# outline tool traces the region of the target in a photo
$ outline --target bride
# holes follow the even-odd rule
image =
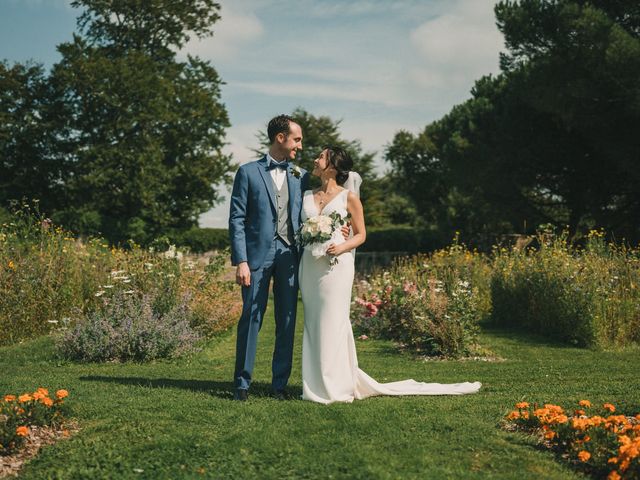
[[[363,208],[358,196],[359,176],[351,171],[353,161],[343,149],[336,147],[325,148],[314,162],[313,176],[319,176],[323,184],[319,189],[304,192],[302,210],[302,222],[319,215],[328,215],[335,211],[344,217],[350,213],[353,236],[345,240],[339,230],[335,231],[325,256],[313,256],[311,247],[304,249],[299,268],[299,282],[304,310],[303,354],[302,365],[303,387],[303,399],[325,404],[336,402],[346,402],[378,395],[457,395],[477,392],[481,386],[480,382],[451,384],[425,383],[408,380],[389,383],[379,383],[358,368],[355,344],[350,321],[351,294],[354,275],[354,249],[363,243],[366,237]],[[350,189],[344,188],[345,183]]]

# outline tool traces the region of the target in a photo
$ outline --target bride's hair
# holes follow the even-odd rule
[[[337,146],[325,146],[324,149],[327,150],[327,157],[329,164],[333,165],[337,172],[336,175],[336,181],[338,185],[342,186],[346,181],[353,166],[353,162],[350,156],[345,149]]]

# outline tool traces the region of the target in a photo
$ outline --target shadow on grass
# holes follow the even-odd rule
[[[212,380],[171,379],[167,378],[121,377],[99,376],[83,376],[78,378],[83,381],[111,383],[151,388],[176,388],[188,390],[196,392],[205,392],[222,399],[232,400],[235,389],[233,382],[224,382]],[[271,397],[272,393],[271,384],[262,382],[252,382],[250,390],[250,396],[255,397]],[[299,398],[302,394],[302,389],[298,387],[288,387],[289,395],[293,398]]]
[[[509,328],[487,324],[481,324],[481,332],[497,338],[520,344],[524,346],[569,349],[588,350],[588,348],[574,345],[562,340],[525,331],[525,330],[514,328]]]

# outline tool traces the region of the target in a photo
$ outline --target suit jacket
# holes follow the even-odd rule
[[[231,198],[229,222],[229,231],[231,247],[231,259],[234,266],[244,261],[248,262],[250,269],[254,270],[261,267],[276,235],[277,221],[276,198],[272,178],[268,168],[268,162],[266,154],[263,158],[240,166],[235,177]],[[309,173],[298,167],[294,168],[301,173],[297,177],[292,171],[292,164],[288,165],[286,175],[289,192],[289,207],[288,212],[295,233],[300,228],[300,216],[302,204],[302,194],[308,187]]]

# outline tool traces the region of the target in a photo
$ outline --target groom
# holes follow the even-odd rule
[[[269,122],[267,130],[270,146],[268,153],[259,160],[242,165],[236,174],[232,191],[229,224],[232,265],[236,266],[236,282],[242,286],[243,309],[237,330],[236,356],[234,378],[236,400],[247,400],[255,359],[258,335],[267,304],[270,281],[273,277],[274,309],[276,327],[276,336],[272,364],[272,386],[274,397],[285,400],[285,389],[291,372],[298,292],[298,269],[299,253],[296,247],[294,234],[299,228],[303,193],[308,187],[309,174],[304,170],[289,163],[295,159],[298,150],[302,150],[302,128],[288,116],[280,114]]]

